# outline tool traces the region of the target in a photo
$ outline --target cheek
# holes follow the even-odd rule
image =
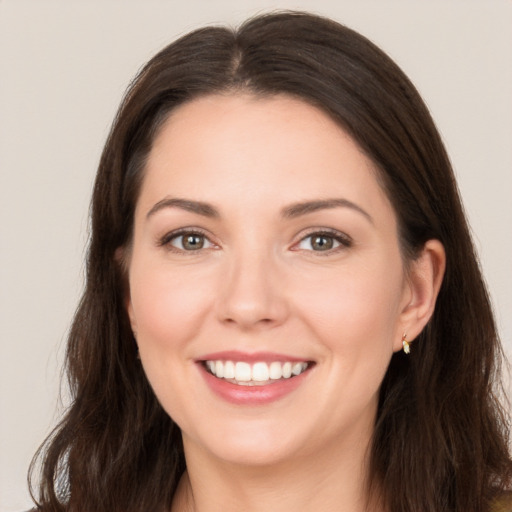
[[[166,268],[159,265],[142,265],[133,264],[130,273],[130,286],[131,304],[139,338],[140,351],[151,348],[142,345],[149,345],[159,349],[164,348],[175,349],[187,340],[193,339],[201,325],[203,317],[213,299],[211,278],[203,277],[197,274],[192,280],[189,272]]]
[[[206,282],[204,276],[197,275],[197,279],[191,279],[190,273],[169,268],[165,265],[134,259],[130,269],[130,283],[131,305],[137,331],[137,341],[144,370],[153,390],[164,410],[182,427],[187,425],[187,412],[191,393],[189,384],[196,375],[193,359],[194,342],[204,323],[205,314],[212,299],[212,282]]]
[[[319,333],[319,337],[331,345],[332,350],[356,351],[363,350],[376,350],[382,354],[391,352],[398,323],[403,284],[403,272],[400,264],[391,265],[378,262],[370,266],[352,266],[349,270],[341,269],[305,282],[305,286],[297,294],[302,305],[301,309],[310,326]]]

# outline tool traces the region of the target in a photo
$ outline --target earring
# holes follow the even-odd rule
[[[405,332],[402,337],[402,340],[403,350],[405,354],[410,354],[410,343],[412,343],[407,340],[407,336]]]

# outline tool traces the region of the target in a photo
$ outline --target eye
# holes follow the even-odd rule
[[[169,246],[172,248],[187,252],[198,251],[202,249],[207,249],[213,247],[214,245],[203,233],[191,231],[183,231],[176,233],[176,232],[168,234],[161,240],[160,244],[164,246]]]
[[[351,243],[350,239],[340,233],[322,232],[315,232],[305,237],[298,243],[296,247],[301,250],[320,252],[325,252],[335,250],[341,247],[349,247]]]

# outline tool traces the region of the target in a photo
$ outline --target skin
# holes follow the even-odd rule
[[[176,109],[161,129],[151,149],[135,214],[134,238],[128,256],[129,294],[126,305],[138,342],[143,368],[162,406],[182,429],[187,465],[172,510],[220,511],[241,510],[336,510],[341,502],[351,511],[363,510],[365,503],[366,452],[375,421],[378,391],[393,352],[401,349],[404,331],[412,341],[431,316],[444,271],[444,251],[439,241],[429,241],[419,258],[405,268],[398,241],[396,217],[388,198],[376,180],[376,169],[352,139],[323,112],[301,101],[284,96],[261,98],[241,94],[204,96]],[[232,404],[215,395],[206,384],[197,361],[207,353],[236,349],[246,353],[277,352],[315,363],[297,389],[275,402],[254,406]],[[338,205],[290,214],[291,206],[305,201],[343,199]],[[185,227],[198,232],[200,249],[191,250],[176,231]],[[191,211],[187,205],[168,202],[176,198],[208,204],[217,211]],[[314,233],[324,233],[322,241],[333,248],[322,251],[314,242]]]

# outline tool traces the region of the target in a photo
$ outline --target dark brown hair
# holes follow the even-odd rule
[[[377,419],[370,457],[369,491],[376,488],[390,512],[433,511],[486,512],[495,496],[511,485],[512,466],[508,452],[508,419],[496,396],[502,354],[490,305],[469,233],[449,160],[429,112],[412,84],[391,59],[361,35],[330,20],[304,13],[283,12],[255,17],[236,30],[214,27],[196,30],[163,49],[141,71],[128,90],[113,125],[100,162],[92,202],[92,230],[87,262],[86,287],[70,332],[67,351],[67,369],[73,400],[64,418],[41,449],[42,475],[38,500],[44,511],[142,512],[168,509],[178,480],[185,467],[180,430],[159,405],[139,363],[124,305],[124,277],[115,251],[130,244],[134,212],[146,160],[158,128],[175,107],[202,95],[243,91],[257,95],[288,94],[322,109],[350,134],[380,171],[379,177],[397,213],[404,258],[413,259],[428,239],[439,239],[448,255],[446,272],[433,317],[414,344],[412,355],[394,354],[382,385]]]

